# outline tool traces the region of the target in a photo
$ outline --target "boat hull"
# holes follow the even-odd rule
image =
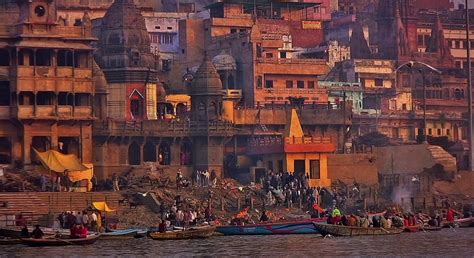
[[[101,236],[98,234],[94,234],[96,235],[91,235],[86,238],[72,239],[57,239],[59,238],[51,239],[44,239],[22,238],[21,240],[22,244],[35,247],[44,246],[57,246],[78,245],[87,245],[95,243],[99,238]]]
[[[325,224],[320,224],[314,223],[314,225],[319,231],[323,236],[329,235],[338,236],[355,236],[378,235],[383,235],[400,234],[404,229],[394,228],[387,229],[381,228],[373,228],[369,227],[367,228],[337,225]]]
[[[214,233],[217,227],[213,226],[207,226],[205,227],[197,227],[193,229],[183,230],[178,230],[166,232],[165,233],[153,232],[149,234],[150,237],[155,240],[172,240],[195,239],[199,239],[211,237]]]
[[[308,220],[310,221],[284,222],[286,223],[271,223],[250,225],[238,226],[223,226],[217,227],[216,232],[226,235],[262,235],[285,234],[318,234],[319,232],[314,225],[314,221]]]
[[[117,230],[110,232],[101,233],[101,240],[105,240],[122,239],[128,239],[135,238],[137,235],[139,230],[135,229],[129,229],[125,230]]]

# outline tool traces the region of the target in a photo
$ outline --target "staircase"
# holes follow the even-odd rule
[[[119,193],[111,192],[98,192],[86,193],[64,192],[15,192],[13,193],[0,193],[0,214],[15,214],[28,213],[38,215],[42,215],[60,213],[66,211],[80,211],[84,210],[90,206],[92,202],[99,201],[106,201],[109,207],[113,209],[119,209],[118,201],[123,198]],[[5,202],[7,205],[3,205]]]
[[[33,192],[24,192],[20,193],[0,193],[0,214],[12,214],[30,213],[42,215],[47,214],[49,210],[48,205]]]

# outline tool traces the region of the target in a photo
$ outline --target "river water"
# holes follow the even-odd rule
[[[37,257],[73,256],[77,257],[92,256],[147,256],[151,257],[162,256],[172,256],[176,257],[191,256],[279,256],[305,257],[328,256],[385,256],[462,257],[474,257],[474,227],[464,229],[445,229],[435,232],[403,233],[399,235],[331,238],[323,238],[319,235],[291,235],[257,236],[220,236],[207,239],[170,241],[156,241],[148,239],[115,240],[99,241],[93,245],[87,246],[45,247],[26,247],[21,245],[9,246],[0,246],[0,256]]]

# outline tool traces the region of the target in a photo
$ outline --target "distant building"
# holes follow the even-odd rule
[[[100,75],[94,72],[93,48],[89,45],[97,39],[92,36],[91,20],[87,13],[82,13],[80,23],[67,25],[58,21],[56,5],[55,1],[40,0],[36,1],[3,1],[0,14],[0,163],[30,167],[39,162],[33,150],[43,151],[54,149],[69,154],[74,154],[84,163],[92,163],[92,123],[95,118],[93,105],[96,95],[95,82],[100,82]]]

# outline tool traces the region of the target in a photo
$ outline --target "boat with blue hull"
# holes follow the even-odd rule
[[[327,219],[311,219],[311,220],[279,222],[277,223],[264,223],[258,224],[240,225],[235,225],[221,226],[217,227],[216,232],[226,235],[262,235],[285,234],[319,234],[319,232],[314,225],[314,223],[325,223]]]

